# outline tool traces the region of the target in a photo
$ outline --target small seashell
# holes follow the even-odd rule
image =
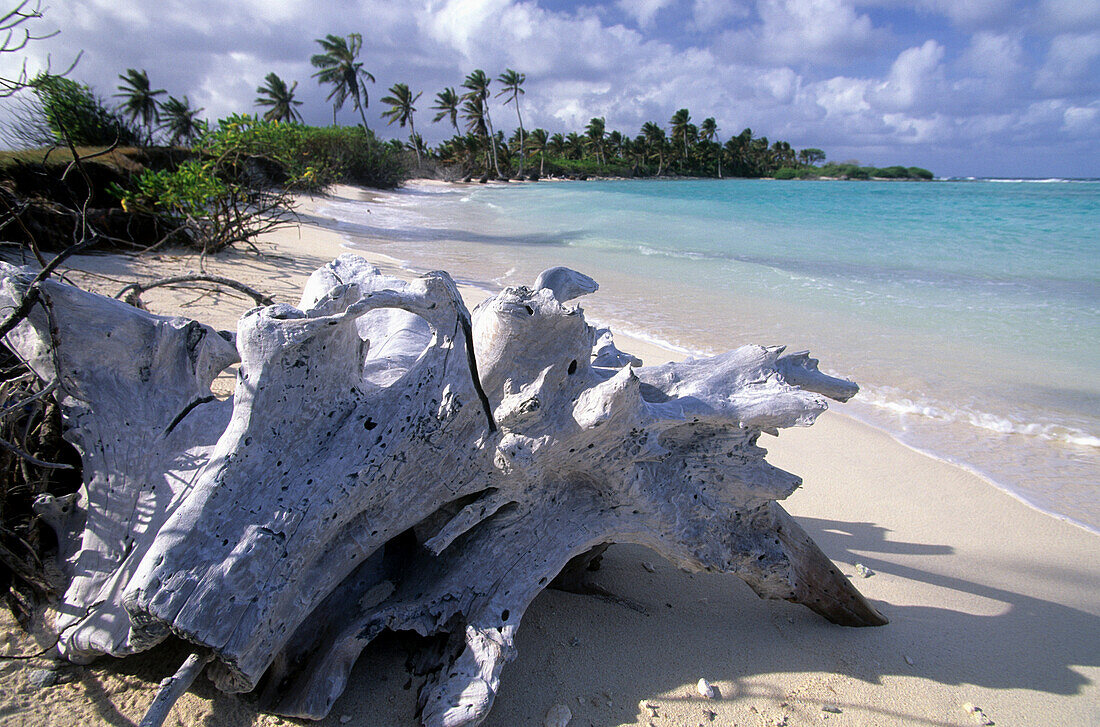
[[[909,656],[907,655],[903,657],[905,661],[908,665],[913,666],[915,663],[913,659]]]
[[[641,564],[646,571],[650,573],[655,573],[656,569],[650,562],[646,561],[642,561]]]
[[[839,714],[843,712],[837,705],[833,704],[825,704],[821,707],[821,711],[824,713]]]
[[[976,723],[985,726],[995,725],[994,721],[984,714],[982,709],[968,702],[962,705],[963,710],[972,715]]]
[[[865,578],[869,578],[875,574],[873,570],[861,563],[856,563],[854,567],[856,571],[861,577]]]
[[[717,695],[717,689],[704,678],[700,678],[696,687],[699,694],[706,699],[714,699]]]
[[[544,727],[566,727],[572,718],[572,713],[569,708],[562,704],[556,704],[549,709],[543,722]]]

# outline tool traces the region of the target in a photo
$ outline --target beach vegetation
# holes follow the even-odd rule
[[[410,129],[410,142],[417,137],[414,122],[415,103],[423,93],[419,92],[413,95],[408,86],[403,83],[395,83],[389,90],[390,95],[382,98],[382,102],[387,104],[391,107],[382,113],[383,118],[388,118],[388,124],[398,123],[402,128],[408,125]],[[421,164],[420,145],[414,141],[411,145],[415,151],[418,168]]]
[[[519,176],[523,177],[525,156],[525,145],[524,141],[525,135],[520,108],[520,97],[526,93],[522,87],[526,79],[526,75],[509,68],[496,79],[502,84],[502,89],[497,93],[497,97],[504,96],[504,104],[514,103],[516,111],[518,124],[518,132]]]
[[[455,132],[459,133],[458,119],[459,106],[461,99],[453,87],[449,87],[436,94],[436,102],[431,108],[437,111],[431,122],[436,123],[445,118],[448,119]]]
[[[310,64],[319,69],[312,77],[316,78],[320,84],[329,84],[333,87],[326,99],[333,103],[333,126],[336,126],[336,114],[350,97],[354,109],[359,111],[364,129],[369,129],[364,110],[369,104],[366,81],[375,82],[374,76],[363,68],[363,63],[357,60],[362,46],[362,36],[358,33],[352,33],[345,37],[329,34],[324,38],[315,40],[321,47],[324,52],[311,56]]]
[[[488,104],[490,79],[483,70],[477,69],[467,75],[462,85],[468,91],[463,95],[464,103],[464,113],[469,109],[468,119],[475,117],[484,128],[485,132],[483,136],[487,141],[488,153],[497,177],[502,177],[499,164],[496,140]],[[468,122],[467,129],[471,130]]]
[[[105,146],[115,143],[124,146],[136,144],[141,140],[141,130],[112,109],[87,86],[65,77],[41,72],[27,83],[28,93],[23,94],[14,104],[12,122],[5,131],[6,139],[15,146],[29,148],[72,144],[76,146]]]
[[[546,129],[536,128],[529,133],[526,139],[526,149],[533,154],[537,154],[539,158],[539,176],[545,176],[545,156],[549,139],[549,135]]]
[[[167,94],[166,89],[153,89],[146,71],[129,68],[126,73],[118,76],[122,83],[114,97],[121,98],[120,110],[134,122],[140,121],[146,133],[145,142],[151,145],[156,123],[160,121],[160,112],[161,104],[156,97]]]
[[[717,123],[714,117],[709,117],[704,120],[700,126],[699,135],[701,142],[704,146],[704,151],[703,158],[708,162],[712,159],[716,161],[716,170],[718,178],[722,178],[722,148],[720,139],[718,136],[718,130]]]
[[[195,109],[191,107],[188,97],[184,95],[183,100],[170,96],[161,108],[163,122],[159,128],[165,132],[171,145],[188,144],[198,136],[205,128],[205,123],[199,118],[202,108]]]
[[[234,115],[204,129],[192,146],[191,155],[180,163],[158,168],[146,168],[127,185],[115,184],[110,187],[124,211],[155,215],[180,232],[191,245],[210,253],[238,243],[250,243],[257,235],[293,220],[293,194],[300,191],[318,191],[334,183],[343,182],[378,187],[393,187],[402,182],[406,174],[399,153],[363,127],[316,127],[264,119],[251,115]]]
[[[604,118],[600,117],[598,118],[592,118],[586,127],[585,131],[586,143],[587,147],[595,157],[597,163],[602,164],[607,163],[604,154],[604,143],[606,132],[606,126]]]
[[[266,76],[264,85],[257,87],[256,92],[260,95],[254,100],[254,105],[267,107],[262,118],[267,121],[302,122],[302,117],[297,108],[304,103],[293,98],[298,84],[296,80],[289,88],[285,81],[272,71]]]
[[[826,158],[826,154],[823,150],[816,148],[806,148],[798,151],[798,158],[800,163],[807,166],[811,166],[820,164],[824,162]]]

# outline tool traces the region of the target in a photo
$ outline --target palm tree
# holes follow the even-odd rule
[[[718,129],[714,117],[709,117],[702,122],[700,129],[700,137],[709,144],[717,139],[717,143],[719,146],[719,151],[717,155],[718,167],[718,177],[722,179],[721,156],[721,142],[717,135]]]
[[[664,130],[657,124],[653,122],[645,122],[640,130],[649,149],[649,157],[656,151],[659,161],[659,166],[656,175],[660,176],[663,169],[664,148],[666,136]]]
[[[255,99],[254,105],[270,107],[263,115],[264,120],[271,121],[302,122],[301,113],[294,107],[300,106],[303,102],[294,99],[294,92],[298,84],[297,80],[288,88],[284,80],[271,71],[265,78],[266,84],[257,88],[256,92],[261,95]]]
[[[416,109],[413,105],[422,94],[422,91],[413,96],[408,86],[403,83],[395,83],[389,90],[391,95],[382,98],[382,102],[390,105],[390,108],[382,113],[382,118],[389,118],[388,125],[397,122],[402,129],[407,123],[410,128],[410,140],[416,137],[413,115]],[[414,143],[418,169],[421,163],[419,147]]]
[[[159,121],[159,109],[160,105],[156,97],[167,93],[164,89],[152,90],[146,71],[128,68],[126,74],[117,76],[124,83],[118,87],[119,92],[115,96],[123,99],[120,109],[134,121],[140,117],[147,134],[147,141],[151,143],[152,139],[153,123]]]
[[[329,33],[324,39],[315,39],[325,52],[313,55],[310,60],[312,65],[319,69],[312,77],[318,78],[318,83],[333,84],[333,89],[325,100],[333,101],[333,125],[336,126],[336,113],[350,96],[354,106],[360,113],[364,129],[369,130],[366,120],[364,110],[369,103],[365,81],[375,82],[374,76],[362,68],[362,63],[356,60],[362,45],[362,36],[358,33],[351,33],[346,38]]]
[[[563,157],[565,153],[565,137],[560,133],[554,133],[549,139],[546,145],[547,152],[548,152],[554,157]]]
[[[430,151],[424,141],[421,135],[417,133],[410,133],[410,140],[408,144],[417,154],[419,166],[419,158],[423,155],[429,155]]]
[[[439,112],[433,118],[433,123],[438,122],[444,118],[448,117],[455,131],[459,131],[457,120],[459,104],[461,100],[453,87],[449,87],[436,94],[436,103],[431,107]]]
[[[567,158],[574,159],[582,159],[585,145],[583,138],[575,132],[569,132],[565,138],[565,148]]]
[[[610,151],[615,158],[620,158],[623,152],[624,140],[622,133],[618,130],[614,130],[607,135],[606,149],[610,150]]]
[[[543,176],[544,172],[545,155],[549,140],[549,134],[545,129],[537,128],[527,135],[526,142],[526,146],[528,150],[539,155],[540,160],[539,177]]]
[[[170,96],[161,108],[165,122],[160,128],[167,130],[170,136],[170,144],[175,145],[182,141],[191,141],[197,136],[205,123],[198,119],[198,115],[203,109],[191,109],[187,95],[181,100]]]
[[[497,79],[504,87],[497,93],[497,97],[506,96],[504,104],[514,102],[516,109],[519,126],[520,139],[519,150],[520,154],[519,175],[523,177],[524,159],[524,138],[525,134],[520,111],[519,96],[526,94],[521,85],[525,82],[525,75],[512,69],[506,69],[505,73],[501,74]]]
[[[682,160],[688,158],[688,128],[690,120],[690,114],[687,108],[676,110],[669,123],[672,131],[671,137],[674,142],[678,140],[682,141],[683,147],[683,155]],[[681,162],[681,171],[683,166]]]
[[[479,106],[481,115],[487,128],[490,145],[489,149],[495,171],[498,177],[503,176],[500,172],[495,145],[495,139],[488,107],[489,90],[490,80],[483,70],[477,69],[466,76],[462,86],[469,90],[462,97],[468,102],[476,98]]]
[[[462,114],[465,120],[467,132],[483,142],[487,156],[485,169],[487,174],[492,162],[492,156],[489,150],[490,140],[483,99],[479,96],[465,95],[462,107]]]
[[[595,153],[597,162],[604,163],[603,150],[605,131],[605,119],[601,117],[599,118],[592,118],[586,127],[585,133],[590,145]]]

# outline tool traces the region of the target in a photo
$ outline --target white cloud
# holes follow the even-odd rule
[[[1097,61],[1100,56],[1100,31],[1084,34],[1065,34],[1057,36],[1052,40],[1044,64],[1037,72],[1035,85],[1038,89],[1048,93],[1057,94],[1069,93],[1087,80],[1095,83],[1095,77],[1098,72]]]
[[[769,63],[792,64],[809,63],[813,64],[845,62],[870,50],[882,34],[874,28],[869,16],[857,13],[848,0],[758,0],[756,9],[761,21],[758,25],[727,33],[724,42],[740,57],[757,58]]]
[[[1044,27],[1050,28],[1060,32],[1071,31],[1081,32],[1100,28],[1100,4],[1092,0],[1042,0],[1039,7],[1040,15],[1040,21]]]
[[[675,0],[617,0],[616,4],[623,12],[634,20],[638,26],[645,28],[651,26],[658,12],[672,5]]]
[[[1066,109],[1063,114],[1063,128],[1072,135],[1081,137],[1094,136],[1100,133],[1100,102],[1096,102],[1087,107],[1072,106]]]
[[[827,115],[838,116],[847,116],[869,112],[873,109],[866,99],[871,82],[865,79],[855,79],[843,77],[835,77],[815,85],[814,90],[815,102],[825,109]]]
[[[907,49],[900,54],[893,64],[886,80],[875,87],[870,94],[875,106],[894,111],[906,111],[922,105],[934,105],[934,96],[940,89],[943,74],[941,64],[944,54],[944,47],[933,40],[928,40],[922,46]]]
[[[1018,6],[1022,0],[860,0],[860,6],[874,6],[910,10],[914,9],[926,14],[930,13],[946,17],[955,25],[970,29],[979,29],[1001,23],[1012,19],[1020,14]],[[1079,0],[1084,3],[1091,0]]]
[[[959,79],[952,84],[955,97],[972,110],[981,107],[991,111],[1012,102],[1027,90],[1024,84],[1030,80],[1025,78],[1024,52],[1020,36],[982,31],[975,34],[955,64]]]
[[[1023,50],[1019,37],[986,31],[980,31],[973,36],[969,45],[961,56],[960,65],[971,73],[983,76],[1004,78],[1018,74],[1022,69]]]
[[[111,101],[120,74],[130,67],[147,69],[152,82],[178,96],[186,94],[212,118],[254,109],[255,88],[270,70],[297,86],[308,123],[330,123],[331,110],[308,62],[318,36],[362,32],[365,41],[361,59],[379,82],[370,88],[369,123],[384,135],[401,135],[380,122],[378,98],[398,80],[423,93],[417,126],[432,144],[450,134],[448,125],[422,122],[438,89],[457,85],[476,67],[494,77],[509,66],[527,74],[524,122],[557,131],[580,130],[592,116],[605,116],[609,127],[634,136],[646,119],[665,124],[677,108],[688,107],[697,121],[713,115],[727,136],[751,125],[755,133],[850,156],[920,164],[918,153],[951,160],[961,172],[972,148],[998,146],[1005,155],[972,155],[979,160],[1014,158],[1038,142],[1074,144],[1076,158],[1097,157],[1100,32],[1090,27],[1097,3],[1080,0],[1022,0],[1031,6],[1014,17],[1011,0],[622,0],[631,24],[615,24],[619,11],[595,5],[555,12],[540,0],[356,0],[160,0],[76,0],[51,6],[46,21],[64,33],[30,48],[31,71],[51,52],[56,67],[80,48],[88,50],[75,75]],[[943,21],[929,21],[919,44],[900,45],[889,24],[912,13],[941,15],[972,31],[961,42],[956,32],[938,34]],[[493,99],[493,121],[510,133],[516,114]],[[1036,25],[1049,22],[1054,36],[1040,63],[1031,50],[1044,40]],[[0,57],[0,72],[10,74],[17,59]],[[349,124],[357,115],[347,107],[339,118]],[[865,7],[887,8],[874,15],[877,27]]]
[[[743,20],[751,15],[751,10],[746,1],[742,0],[694,0],[692,7],[692,29],[698,32],[710,32],[733,20]]]

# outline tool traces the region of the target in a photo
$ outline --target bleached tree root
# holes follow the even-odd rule
[[[580,564],[611,542],[648,545],[683,568],[736,574],[763,597],[795,601],[842,625],[861,626],[886,623],[777,503],[801,484],[799,478],[766,463],[759,434],[812,423],[830,398],[846,400],[858,387],[819,372],[808,354],[783,355],[783,349],[747,346],[718,356],[647,368],[615,347],[609,331],[592,329],[570,299],[596,290],[594,280],[563,267],[546,271],[532,288],[509,288],[468,313],[450,277],[435,272],[411,283],[386,277],[360,259],[346,254],[310,277],[299,308],[277,305],[254,309],[241,318],[236,338],[240,367],[234,401],[221,404],[209,396],[209,379],[237,357],[225,341],[198,324],[163,318],[53,283],[40,288],[45,313],[29,317],[7,340],[43,378],[60,386],[73,439],[82,446],[86,491],[69,516],[58,515],[58,503],[43,503],[60,533],[73,581],[63,601],[62,645],[69,658],[132,653],[175,633],[213,655],[208,672],[218,687],[231,693],[257,690],[264,708],[286,715],[321,719],[330,710],[360,652],[387,628],[435,637],[420,666],[430,676],[420,694],[420,720],[429,727],[477,724],[490,710],[504,664],[515,655],[514,634],[530,601],[573,561]],[[0,293],[17,306],[24,274],[8,269]]]
[[[213,657],[209,654],[201,654],[196,652],[189,655],[174,675],[162,681],[158,692],[139,724],[139,727],[161,727],[164,723],[174,704],[190,687]]]

